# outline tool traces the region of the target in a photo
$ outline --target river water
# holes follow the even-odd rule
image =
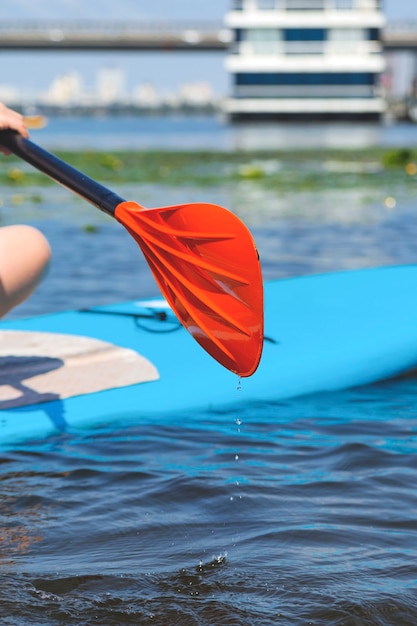
[[[287,123],[279,124],[244,124],[232,125],[220,116],[192,116],[179,115],[163,117],[154,116],[140,117],[92,117],[78,118],[74,117],[50,118],[46,126],[41,131],[32,131],[32,136],[42,141],[42,145],[51,149],[72,148],[115,150],[122,149],[213,149],[217,150],[293,148],[322,147],[365,147],[374,145],[391,146],[416,145],[417,139],[417,125],[408,123],[364,124],[312,124]]]
[[[265,402],[209,413],[179,415],[176,423],[162,415],[152,423],[138,421],[57,435],[45,441],[34,441],[0,452],[0,624],[11,626],[72,624],[189,626],[362,625],[412,626],[417,623],[417,389],[415,377],[365,387],[277,402]],[[383,201],[395,191],[383,188],[371,197],[366,189],[291,192],[280,198],[246,182],[236,187],[172,188],[130,184],[120,190],[151,207],[204,198],[236,211],[249,224],[259,247],[265,278],[383,265],[417,263],[417,217],[415,191],[395,190],[396,206]],[[25,221],[41,227],[50,239],[55,257],[51,272],[34,297],[13,313],[15,317],[155,294],[155,285],[133,241],[112,221],[58,187],[26,190],[22,199],[5,198],[1,222]],[[256,138],[253,129],[232,129],[215,120],[153,120],[135,120],[141,131],[128,120],[54,120],[34,138],[47,147],[139,147],[236,147],[236,137],[251,131],[252,145]],[[415,127],[392,127],[347,133],[349,145],[414,145]],[[314,127],[304,141],[311,145],[337,141],[328,128]],[[299,129],[277,128],[275,141],[302,142]],[[29,200],[39,194],[43,201]]]

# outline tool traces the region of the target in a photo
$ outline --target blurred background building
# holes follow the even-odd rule
[[[237,120],[289,118],[379,120],[385,109],[385,101],[381,94],[380,80],[385,67],[381,37],[385,21],[379,0],[233,0],[231,9],[226,16],[226,24],[234,32],[234,41],[226,60],[226,66],[232,77],[232,93],[224,105],[231,119]]]

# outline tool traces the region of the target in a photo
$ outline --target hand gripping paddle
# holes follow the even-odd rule
[[[216,204],[194,203],[158,208],[145,208],[132,201],[125,201],[120,197],[40,147],[11,130],[0,131],[0,144],[59,183],[76,193],[104,212],[116,218],[128,231],[138,243],[164,296],[183,325],[206,351],[223,366],[242,377],[253,375],[259,363],[263,344],[263,287],[259,258],[255,244],[247,227],[232,213]]]

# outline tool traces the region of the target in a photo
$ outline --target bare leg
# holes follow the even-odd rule
[[[8,311],[28,298],[38,285],[46,271],[50,258],[50,247],[42,233],[33,227],[24,225],[0,227],[0,317],[4,316]]]

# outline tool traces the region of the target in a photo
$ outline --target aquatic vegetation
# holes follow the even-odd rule
[[[382,162],[385,167],[405,167],[409,162],[413,160],[413,151],[409,148],[401,148],[389,150],[383,154],[382,158]]]
[[[358,188],[379,189],[383,183],[387,190],[399,186],[414,185],[417,174],[417,154],[409,147],[386,150],[381,148],[302,150],[285,151],[281,150],[247,151],[123,151],[111,153],[96,151],[65,151],[57,155],[92,178],[105,184],[126,183],[205,187],[224,185],[240,185],[247,182],[265,189],[275,190],[281,193],[285,191]],[[25,186],[54,184],[46,176],[24,164],[15,157],[11,156],[6,160],[0,160],[0,184]]]
[[[239,169],[239,173],[242,178],[247,179],[257,179],[265,177],[265,172],[260,165],[252,164],[248,164],[246,165],[242,165]]]
[[[90,224],[85,224],[82,229],[84,233],[94,234],[98,232],[99,230],[97,226],[98,225]]]
[[[405,170],[408,175],[411,176],[415,176],[417,173],[417,164],[414,162],[408,162],[405,166]]]
[[[7,170],[6,175],[10,181],[14,182],[15,183],[19,183],[24,179],[25,175],[23,171],[19,168],[18,167],[14,167]]]
[[[384,200],[384,206],[388,209],[394,209],[397,203],[395,198],[391,196],[387,196]]]
[[[20,194],[16,193],[11,196],[11,203],[14,205],[18,205],[22,204],[25,200],[25,198],[23,194]]]
[[[102,166],[113,171],[120,171],[124,165],[122,160],[114,155],[105,153],[99,155],[99,161]]]

